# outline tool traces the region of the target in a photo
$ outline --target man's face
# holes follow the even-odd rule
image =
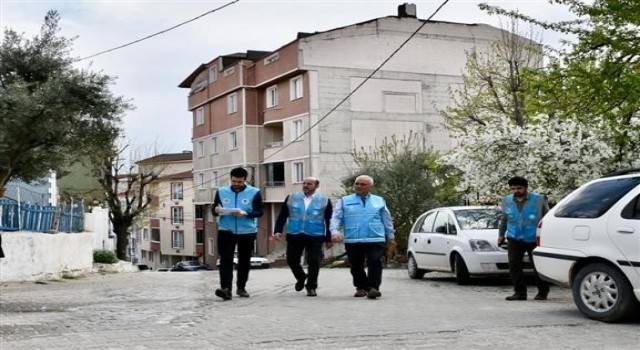
[[[305,178],[303,182],[302,190],[305,195],[310,195],[314,194],[318,186],[317,187],[317,182],[315,179],[309,178]]]
[[[514,197],[522,199],[522,198],[526,197],[527,193],[527,187],[519,185],[513,185],[515,186],[510,186],[511,191],[514,196]]]
[[[245,178],[241,177],[237,177],[231,176],[231,186],[235,191],[241,190],[245,183]]]
[[[372,187],[372,186],[368,180],[366,179],[361,178],[357,178],[354,184],[353,188],[356,193],[361,196],[366,196],[370,191]]]

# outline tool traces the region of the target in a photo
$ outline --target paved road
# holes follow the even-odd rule
[[[482,280],[470,286],[458,287],[453,279],[442,275],[417,281],[408,279],[405,270],[385,270],[381,300],[354,299],[348,269],[322,269],[320,279],[319,297],[313,298],[294,292],[292,277],[287,269],[253,270],[247,288],[253,297],[224,302],[212,295],[218,280],[217,271],[172,273],[148,272],[94,275],[81,279],[46,283],[7,283],[0,286],[0,350],[21,349],[391,349],[419,348],[424,349],[637,349],[640,342],[640,323],[606,324],[585,319],[575,308],[568,290],[553,288],[548,301],[505,302],[503,297],[510,293],[509,282],[503,279]]]

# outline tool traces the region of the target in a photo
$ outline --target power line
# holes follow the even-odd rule
[[[164,30],[155,33],[128,43],[106,50],[99,52],[95,54],[78,59],[73,62],[77,62],[91,58],[110,52],[132,45],[151,38],[156,36],[170,31],[184,25],[194,21],[212,13],[216,12],[224,8],[236,3],[241,0],[234,0],[215,9],[206,12],[198,16]]]

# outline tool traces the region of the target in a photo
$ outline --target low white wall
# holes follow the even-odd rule
[[[93,265],[94,234],[89,232],[65,234],[67,233],[51,234],[20,231],[18,232],[0,232],[2,236],[2,247],[6,258],[0,258],[0,282],[15,281],[29,281],[61,278],[63,274],[79,274],[92,271]]]
[[[109,237],[110,228],[109,215],[109,209],[96,207],[92,208],[90,213],[84,213],[84,230],[87,231],[93,232],[93,249],[111,250],[115,250],[115,240]]]

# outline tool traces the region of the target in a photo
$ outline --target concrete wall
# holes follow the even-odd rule
[[[61,278],[64,273],[69,273],[73,274],[91,272],[93,267],[93,233],[88,232],[68,234],[48,234],[20,231],[16,232],[1,232],[3,250],[6,258],[0,259],[0,282],[17,281],[29,281]]]
[[[110,237],[110,223],[108,214],[110,209],[95,207],[91,209],[91,213],[85,213],[84,218],[84,230],[87,231],[92,232],[93,240],[93,249],[115,250],[115,242],[114,238]]]

